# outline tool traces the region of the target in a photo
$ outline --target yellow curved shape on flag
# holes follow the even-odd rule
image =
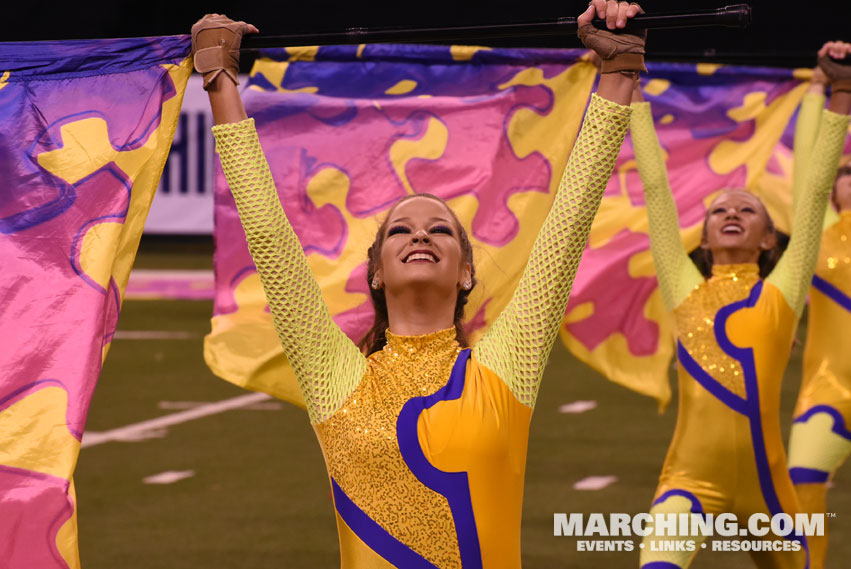
[[[773,146],[764,145],[766,139],[779,140],[788,123],[788,117],[794,113],[807,87],[805,83],[797,86],[787,93],[778,97],[768,105],[764,105],[764,93],[752,93],[745,97],[742,105],[729,113],[730,118],[739,122],[754,121],[755,130],[752,136],[742,142],[730,140],[723,140],[709,155],[709,163],[713,170],[720,174],[726,174],[741,166],[746,166],[746,188],[753,190],[757,179],[763,171],[773,151]]]
[[[115,256],[115,250],[118,244],[119,237],[123,228],[123,224],[115,222],[105,222],[94,225],[86,232],[81,249],[80,260],[80,265],[83,271],[103,288],[107,289],[112,273],[112,262]]]
[[[409,79],[405,79],[400,81],[385,91],[385,94],[392,95],[401,95],[406,94],[414,90],[417,86],[417,82]]]
[[[269,59],[261,58],[254,63],[254,74],[262,74],[271,84],[275,86],[278,92],[285,93],[316,93],[319,89],[313,85],[291,90],[283,87],[283,81],[289,66],[289,62],[277,62]],[[252,84],[249,88],[255,90],[264,91],[264,89]]]
[[[450,48],[450,52],[454,61],[471,61],[475,54],[481,51],[489,51],[493,48],[488,47],[478,46],[456,45],[452,45]]]
[[[72,502],[73,508],[73,514],[59,529],[55,539],[58,551],[69,567],[69,569],[80,569],[81,566],[77,544],[78,525],[77,520],[78,516],[77,511],[77,500],[75,486],[73,479],[71,479],[68,492],[68,496]]]
[[[664,93],[671,85],[670,80],[657,78],[648,80],[643,86],[642,89],[646,94],[653,96],[658,96]]]
[[[632,355],[625,337],[619,333],[612,334],[590,351],[568,331],[564,325],[559,329],[559,337],[572,354],[615,383],[622,385],[636,392],[654,398],[658,403],[660,412],[666,408],[671,398],[670,382],[667,375],[660,377],[660,370],[667,370],[674,353],[674,344],[673,323],[664,308],[659,290],[655,289],[643,308],[644,317],[656,323],[659,327],[660,344],[656,352],[648,356],[636,356]],[[620,370],[630,369],[629,375],[624,375]]]
[[[65,420],[69,394],[60,386],[47,386],[28,395],[0,412],[0,440],[5,441],[0,447],[0,465],[29,470],[67,479],[71,477],[80,448],[80,442],[68,431]],[[38,453],[31,452],[27,449],[39,449]]]
[[[304,408],[304,401],[292,369],[288,364],[274,330],[272,316],[266,309],[266,300],[258,273],[251,273],[235,288],[235,296],[239,308],[237,314],[214,316],[211,320],[211,331],[204,339],[204,358],[213,373],[247,389],[260,390]],[[227,353],[229,357],[219,358],[220,353]],[[257,332],[271,330],[271,334]]]
[[[699,75],[713,75],[719,68],[723,67],[723,64],[707,63],[697,63],[696,66],[696,70]]]
[[[126,151],[118,151],[111,145],[107,123],[99,117],[90,117],[69,123],[59,128],[63,146],[55,150],[38,154],[38,164],[54,175],[73,184],[113,162],[132,180],[131,198],[125,222],[121,224],[110,220],[93,226],[88,230],[83,243],[81,263],[96,282],[105,288],[111,277],[115,279],[122,300],[148,209],[153,199],[162,169],[149,168],[150,163],[164,164],[176,126],[186,85],[192,70],[191,57],[178,64],[162,66],[171,77],[178,94],[163,103],[161,111],[161,122],[142,147]],[[102,358],[105,359],[110,343],[106,343],[102,351]]]
[[[499,315],[508,303],[521,277],[539,229],[549,211],[575,138],[565,137],[562,132],[578,132],[587,100],[596,75],[596,67],[582,60],[549,79],[545,78],[540,69],[531,68],[520,71],[510,80],[500,85],[500,89],[507,89],[515,85],[533,86],[540,85],[548,87],[555,94],[553,107],[548,114],[543,115],[530,109],[520,109],[512,116],[507,130],[509,141],[516,155],[522,158],[537,151],[549,161],[551,168],[550,193],[526,192],[511,194],[507,203],[510,210],[522,221],[518,233],[508,244],[498,247],[479,241],[470,235],[476,256],[477,277],[486,287],[478,287],[471,296],[467,317],[476,313],[485,299],[481,295],[493,295],[485,308],[485,321],[489,324]],[[470,227],[478,203],[472,195],[452,200],[451,205],[466,226]],[[479,338],[486,330],[475,330],[470,340]]]
[[[389,153],[391,162],[398,177],[409,194],[415,193],[406,174],[405,167],[408,161],[415,158],[430,160],[435,160],[442,156],[446,148],[449,136],[449,132],[444,123],[436,118],[430,117],[425,134],[420,139],[412,139],[400,138],[392,144]]]

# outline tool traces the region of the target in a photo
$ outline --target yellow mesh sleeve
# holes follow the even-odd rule
[[[793,190],[793,205],[800,200],[806,181],[806,177],[812,151],[820,125],[820,121],[826,98],[822,93],[806,93],[802,100],[796,123],[794,145]],[[823,225],[826,228],[838,221],[839,216],[832,207],[828,204]]]
[[[333,321],[310,269],[298,239],[284,213],[269,168],[258,139],[252,118],[241,122],[214,126],[213,130],[224,173],[235,199],[250,251],[261,279],[272,314],[277,334],[302,390],[311,422],[315,424],[331,416],[356,386],[366,370],[366,360],[356,346]]]
[[[824,110],[814,146],[810,154],[806,177],[794,210],[793,229],[788,248],[766,281],[771,283],[780,290],[790,307],[800,316],[810,283],[817,258],[823,227],[823,218],[829,195],[836,176],[841,152],[849,122],[849,117]]]
[[[671,193],[662,150],[656,134],[649,101],[632,103],[633,112],[630,125],[631,136],[639,172],[644,190],[649,226],[651,248],[662,298],[667,310],[672,311],[683,302],[691,291],[705,279],[689,257],[680,234],[677,208]]]
[[[571,287],[589,232],[628,126],[630,109],[599,97],[594,94],[588,109],[580,133],[569,158],[551,209],[536,239],[527,265],[510,302],[475,347],[477,359],[501,377],[518,400],[530,407],[534,404],[543,370],[564,315]]]

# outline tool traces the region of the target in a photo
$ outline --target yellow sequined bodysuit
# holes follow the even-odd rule
[[[417,337],[400,337],[388,332],[386,348],[366,358],[332,320],[295,235],[282,210],[251,120],[214,127],[217,147],[245,229],[249,247],[264,286],[280,340],[298,380],[327,464],[336,511],[343,568],[511,568],[520,566],[520,521],[529,423],[543,369],[563,315],[576,268],[629,121],[630,109],[593,96],[550,212],[536,240],[528,264],[512,300],[473,349],[460,350],[452,329]],[[248,386],[263,391],[263,385]]]
[[[802,385],[795,411],[789,447],[789,467],[802,510],[809,513],[826,512],[827,481],[851,454],[851,353],[848,348],[851,331],[851,210],[836,214],[832,207],[827,207],[821,245],[810,294],[807,334],[804,352]],[[824,95],[808,93],[802,102],[796,127],[795,176],[805,177],[824,102]],[[826,536],[814,536],[810,541],[812,569],[823,568],[827,544]]]
[[[848,118],[826,111],[807,181],[810,192],[795,211],[795,230],[786,252],[764,282],[759,277],[757,264],[715,265],[706,281],[687,255],[680,236],[676,207],[670,192],[662,153],[655,132],[649,103],[633,103],[631,133],[647,203],[652,251],[663,301],[674,316],[677,339],[679,402],[677,425],[660,478],[651,513],[733,513],[743,525],[753,513],[794,513],[798,509],[795,493],[787,471],[779,418],[781,381],[793,341],[797,319],[802,309],[817,252],[822,215],[835,173]],[[670,551],[675,547],[659,547],[653,540],[683,541],[686,539],[649,536],[641,553],[641,566],[647,569],[676,569],[688,566],[697,550]],[[805,545],[798,551],[764,551],[750,554],[759,567],[806,567]]]

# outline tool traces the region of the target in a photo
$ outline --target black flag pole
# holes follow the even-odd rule
[[[577,22],[575,17],[565,17],[547,21],[471,26],[417,28],[410,27],[380,28],[350,28],[340,31],[309,33],[297,33],[271,36],[247,35],[242,40],[241,50],[250,51],[266,48],[291,46],[381,43],[456,43],[473,44],[501,38],[564,36],[577,33]],[[658,29],[714,26],[742,28],[749,26],[751,16],[751,6],[747,4],[736,4],[712,10],[640,15],[630,20],[626,29]],[[597,28],[604,28],[606,23],[601,20],[594,20]]]

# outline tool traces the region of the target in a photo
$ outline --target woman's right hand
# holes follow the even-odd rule
[[[237,76],[239,69],[239,50],[243,33],[258,33],[258,29],[254,26],[242,21],[235,21],[222,14],[207,14],[192,26],[191,30],[192,42],[192,51],[196,71],[203,74],[204,80],[204,88],[209,90],[211,84],[219,75],[223,74],[231,80],[235,85],[239,84]]]
[[[639,4],[613,0],[592,0],[585,12],[577,18],[578,36],[585,46],[597,53],[602,60],[601,73],[646,71],[643,60],[646,35],[645,29],[632,33],[621,31],[627,24],[630,19],[644,12]],[[592,23],[595,16],[606,21],[607,30],[598,30]]]

